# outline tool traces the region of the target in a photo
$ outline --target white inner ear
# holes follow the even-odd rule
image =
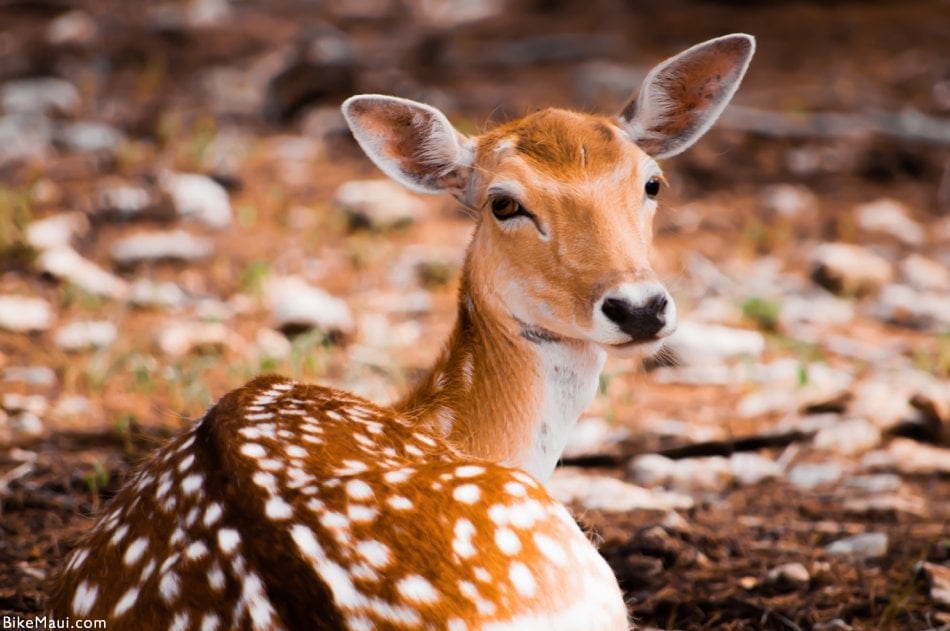
[[[755,50],[755,39],[745,34],[733,34],[703,42],[661,63],[648,74],[638,95],[632,104],[632,112],[625,110],[620,117],[621,124],[633,141],[646,144],[651,142],[663,146],[662,150],[655,150],[650,154],[657,159],[663,159],[680,153],[697,141],[711,127],[734,96],[744,76]],[[672,119],[678,114],[679,104],[671,95],[677,93],[679,85],[698,78],[683,76],[684,68],[707,55],[715,55],[717,46],[727,44],[729,40],[742,40],[749,49],[730,64],[731,79],[723,82],[715,100],[705,108],[693,110],[690,115],[691,121],[683,130],[675,134],[664,132],[664,127],[677,122]]]
[[[358,95],[346,100],[342,107],[344,115],[358,143],[370,159],[388,176],[414,191],[425,193],[439,193],[452,189],[442,181],[454,171],[460,171],[470,167],[474,157],[474,142],[456,131],[444,114],[434,107],[406,99],[381,95]],[[383,125],[389,126],[393,110],[401,110],[411,117],[411,124],[406,128],[387,127],[386,132],[373,131]],[[407,146],[412,153],[404,153]]]

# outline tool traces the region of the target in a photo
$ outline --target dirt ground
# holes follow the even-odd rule
[[[142,5],[117,0],[0,2],[0,81],[50,75],[67,79],[79,89],[80,103],[52,120],[103,120],[125,137],[112,151],[82,152],[55,143],[43,156],[0,162],[0,293],[39,296],[55,306],[56,321],[110,320],[119,326],[118,338],[106,349],[70,352],[55,343],[52,329],[20,334],[0,330],[0,393],[38,397],[36,432],[10,430],[22,411],[7,401],[0,427],[0,613],[42,613],[49,580],[73,543],[143,454],[201,413],[209,403],[262,369],[353,389],[382,400],[403,391],[437,351],[452,324],[457,268],[471,225],[446,200],[426,199],[426,218],[393,230],[352,230],[331,201],[339,183],[378,176],[331,113],[348,94],[389,92],[434,103],[467,132],[546,104],[612,112],[655,62],[703,39],[738,30],[758,38],[758,51],[731,113],[692,150],[663,166],[670,184],[657,222],[656,266],[676,294],[685,320],[705,306],[688,289],[695,260],[711,261],[737,278],[769,259],[808,282],[808,248],[821,241],[866,242],[853,212],[855,205],[885,197],[901,202],[928,236],[916,246],[879,234],[873,244],[896,261],[914,251],[946,265],[950,238],[950,162],[946,129],[950,106],[950,8],[946,2],[768,2],[512,0],[479,20],[454,22],[436,9],[454,3],[253,1]],[[615,570],[640,626],[672,629],[950,629],[950,607],[929,592],[916,564],[950,565],[950,475],[945,464],[925,471],[899,467],[900,493],[920,500],[912,511],[887,503],[857,510],[847,485],[794,486],[785,476],[691,491],[694,507],[673,512],[603,510],[572,506]],[[585,471],[629,480],[634,457],[657,452],[678,459],[749,451],[783,462],[824,462],[809,433],[776,433],[789,416],[774,409],[752,416],[735,413],[754,387],[747,382],[690,384],[663,379],[664,372],[611,361],[591,413],[627,430],[626,438],[603,452],[569,461]],[[296,336],[283,357],[261,359],[224,343],[173,357],[156,348],[156,332],[170,322],[225,307],[227,328],[243,341],[253,340],[267,317],[259,289],[268,275],[312,273],[325,290],[348,301],[361,324],[355,338]],[[180,225],[157,182],[163,169],[210,174],[227,188],[236,219],[222,230],[192,228],[214,243],[214,255],[200,264],[163,261],[110,268],[109,245],[134,230]],[[29,222],[69,211],[84,213],[89,226],[74,244],[79,253],[122,277],[177,282],[194,300],[183,308],[141,309],[97,296],[36,270],[25,236]],[[873,297],[854,297],[855,319],[817,327],[901,358],[917,373],[945,386],[950,375],[950,341],[945,324],[907,326],[874,316]],[[746,300],[742,327],[761,330],[768,342],[763,358],[817,361],[860,379],[875,372],[874,361],[781,331]],[[375,346],[360,316],[410,290],[424,289],[432,307],[388,318],[424,332],[407,345]],[[97,193],[120,182],[140,186],[155,196],[145,214],[132,220],[99,211]],[[878,451],[901,439],[950,453],[945,401],[929,431],[897,424],[882,431]],[[779,218],[763,207],[763,191],[772,184],[803,185],[816,196],[811,211]],[[867,559],[828,554],[829,543],[865,531],[887,534],[887,552]],[[393,279],[407,251],[428,260],[410,284]],[[944,123],[941,141],[896,115],[910,111]],[[771,569],[798,562],[808,571],[804,582],[769,578]],[[69,13],[86,15],[67,35],[51,37],[51,23]],[[11,378],[21,367],[49,367],[52,380]],[[657,419],[680,419],[690,430],[677,434],[654,432]],[[845,469],[866,470],[862,452],[835,456]],[[842,113],[843,129],[815,113]],[[79,396],[85,402],[78,413],[62,410]],[[750,112],[770,112],[776,117],[757,124]],[[857,386],[831,412],[846,410]]]

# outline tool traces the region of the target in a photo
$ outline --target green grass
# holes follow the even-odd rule
[[[759,328],[766,331],[773,332],[778,331],[781,311],[781,304],[777,301],[754,296],[745,300],[740,306],[743,317],[752,322]]]

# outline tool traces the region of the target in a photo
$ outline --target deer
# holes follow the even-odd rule
[[[398,97],[369,94],[347,98],[341,109],[357,144],[382,172],[415,192],[452,195],[476,223],[461,273],[456,324],[440,356],[410,393],[389,407],[341,391],[268,374],[225,395],[199,419],[142,462],[70,553],[48,604],[55,617],[105,618],[114,629],[290,629],[607,630],[631,628],[631,618],[615,574],[566,507],[552,498],[546,487],[574,424],[593,399],[606,357],[635,358],[655,352],[677,325],[674,301],[651,267],[652,222],[665,179],[658,162],[682,152],[706,132],[733,97],[755,51],[754,37],[735,33],[700,43],[657,65],[618,115],[610,117],[557,108],[542,109],[470,137],[458,132],[438,108]]]

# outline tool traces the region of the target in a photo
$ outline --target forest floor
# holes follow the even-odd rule
[[[640,626],[671,629],[950,629],[950,200],[950,74],[947,2],[655,2],[524,0],[470,3],[200,1],[142,6],[117,0],[0,2],[0,300],[34,323],[16,324],[0,312],[0,613],[40,615],[53,574],[75,540],[144,454],[256,373],[275,372],[349,389],[379,401],[392,400],[419,376],[452,328],[459,268],[472,225],[447,199],[409,197],[403,216],[353,219],[335,193],[345,181],[382,177],[359,152],[337,114],[340,100],[356,92],[390,93],[433,103],[468,133],[546,104],[615,112],[654,63],[698,41],[737,30],[758,36],[758,52],[732,109],[693,149],[663,165],[668,182],[657,218],[655,268],[672,289],[686,331],[663,362],[610,361],[561,475],[616,480],[674,494],[676,507],[663,509],[579,495],[566,498],[614,568]],[[346,302],[344,316],[303,334],[280,334],[275,281],[293,276]],[[167,236],[178,248],[151,260],[124,260],[116,245],[143,231]],[[192,208],[175,194],[175,173],[208,175],[226,195],[192,190]],[[844,269],[815,275],[821,245],[855,243]],[[484,12],[472,20],[438,7],[464,5]],[[66,83],[27,86],[15,80],[51,75]]]

